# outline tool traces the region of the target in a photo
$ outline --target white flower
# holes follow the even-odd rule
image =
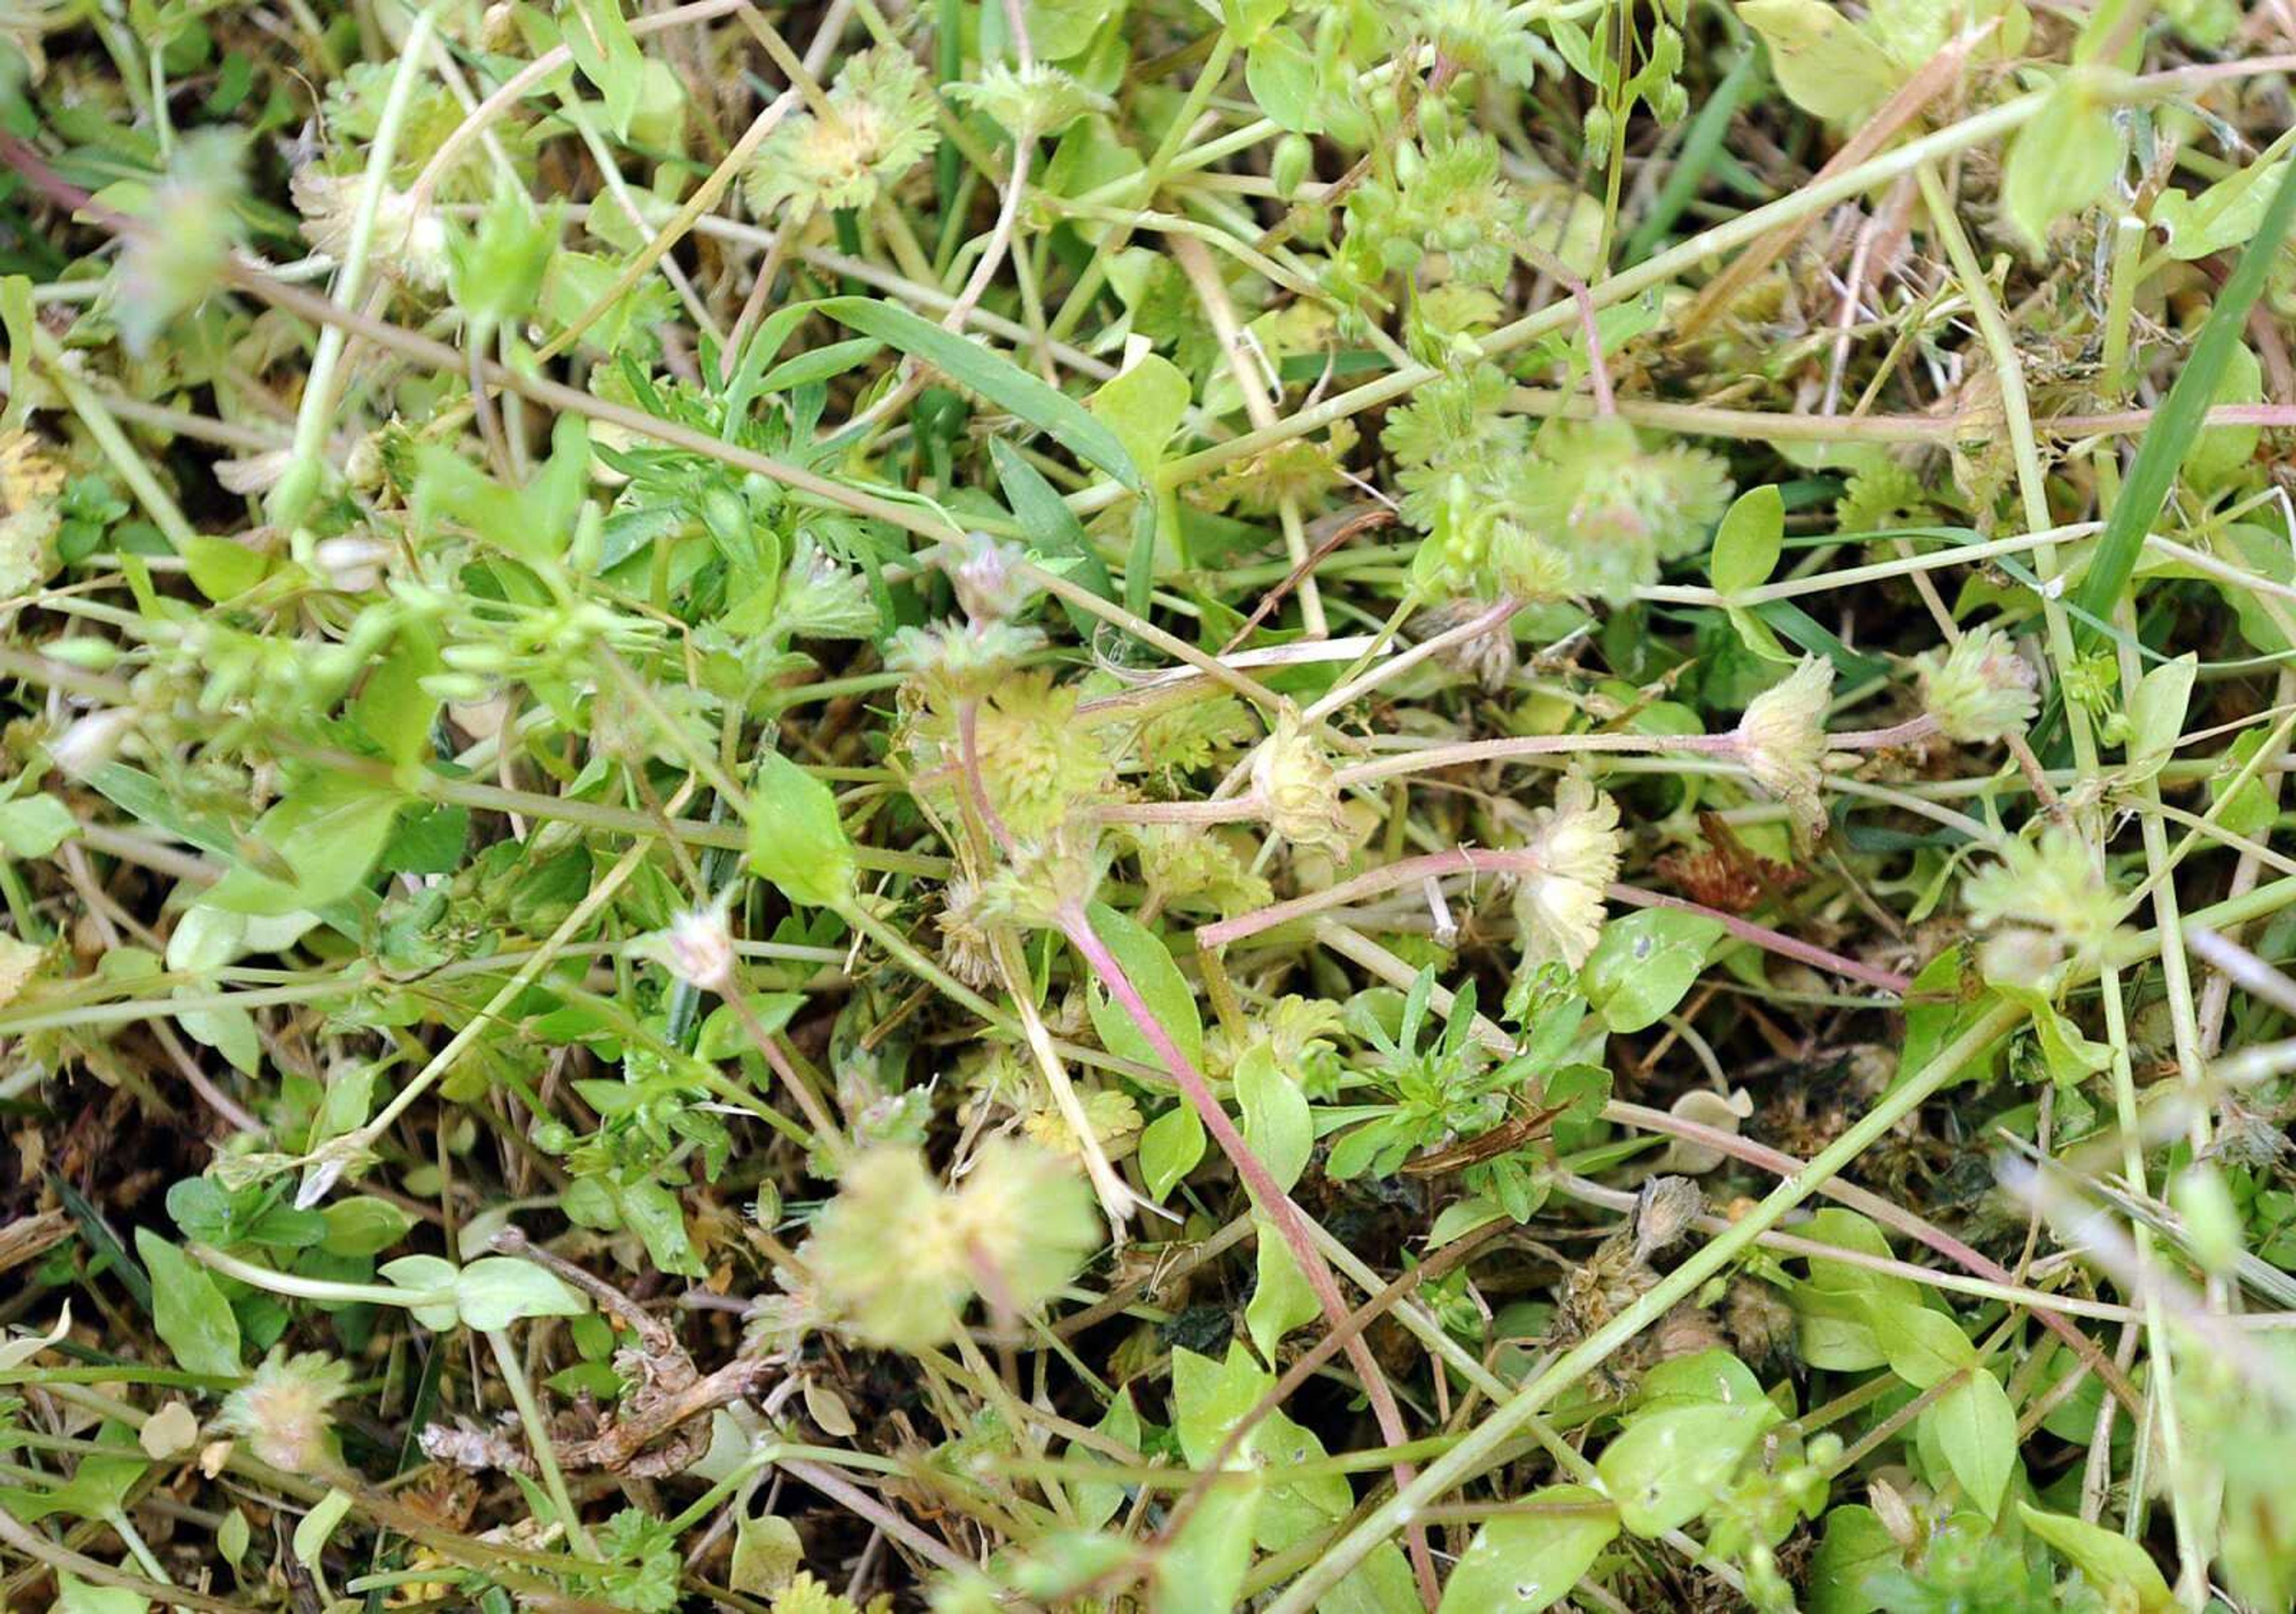
[[[1824,826],[1825,815],[1821,795],[1821,761],[1828,747],[1824,717],[1832,695],[1834,670],[1829,660],[1813,656],[1803,660],[1784,680],[1753,699],[1736,730],[1737,755],[1766,793],[1788,806],[1798,836],[1814,840]]]
[[[1988,625],[1964,635],[1946,654],[1926,653],[1917,663],[1923,709],[1946,737],[1966,743],[1992,743],[2025,728],[2038,710],[2035,674],[2003,631]]]
[[[1513,905],[1528,961],[1534,964],[1558,959],[1575,970],[1583,964],[1598,940],[1605,915],[1605,889],[1618,874],[1621,847],[1617,803],[1580,777],[1571,774],[1558,785],[1554,806],[1538,810],[1526,848],[1538,862],[1538,869],[1520,880]]]
[[[715,904],[704,909],[677,914],[662,939],[662,956],[674,974],[691,986],[724,995],[734,988],[736,955],[723,905]]]

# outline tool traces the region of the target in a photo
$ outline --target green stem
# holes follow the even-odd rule
[[[507,1330],[487,1330],[485,1335],[519,1413],[525,1437],[552,1503],[559,1512],[570,1540],[583,1557],[595,1559],[598,1555],[582,1523],[557,1461],[545,1415],[537,1402]]]
[[[1308,1614],[1322,1594],[1425,1507],[1484,1470],[1490,1456],[1563,1391],[1577,1384],[1651,1324],[1740,1257],[1824,1183],[1841,1172],[2024,1018],[2022,1009],[2004,1004],[1988,1011],[1910,1078],[1903,1081],[1830,1146],[1641,1297],[1528,1382],[1465,1438],[1339,1541],[1270,1607],[1269,1614]]]

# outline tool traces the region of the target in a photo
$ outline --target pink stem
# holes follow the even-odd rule
[[[1873,750],[1912,744],[1939,733],[1935,717],[1925,713],[1898,724],[1878,729],[1836,732],[1827,736],[1828,749],[1835,750]]]
[[[1055,922],[1141,1032],[1284,1242],[1332,1329],[1345,1330],[1349,1313],[1330,1268],[1308,1232],[1303,1213],[1234,1127],[1202,1076],[1142,998],[1119,962],[1093,930],[1081,905],[1070,899],[1055,910]],[[1406,1433],[1398,1408],[1377,1362],[1358,1332],[1349,1335],[1345,1349],[1363,1384],[1384,1440],[1391,1446],[1404,1445]],[[1435,1583],[1423,1529],[1414,1526],[1414,1564],[1422,1564],[1422,1591],[1432,1606]],[[1415,1471],[1411,1464],[1398,1462],[1393,1469],[1398,1488],[1408,1485]]]
[[[1195,934],[1200,949],[1215,950],[1289,922],[1416,881],[1463,873],[1537,874],[1546,872],[1530,852],[1463,848],[1391,863],[1327,889],[1201,927]],[[1634,906],[1667,908],[1702,914],[1724,926],[1732,935],[1766,950],[1902,996],[1911,987],[1910,978],[1833,953],[1744,918],[1685,899],[1615,882],[1605,889],[1608,897]]]
[[[1200,949],[1215,950],[1294,920],[1431,877],[1439,878],[1460,873],[1524,873],[1540,872],[1536,859],[1527,853],[1461,847],[1448,851],[1424,855],[1385,864],[1327,889],[1203,926],[1194,933]]]
[[[1610,898],[1635,906],[1669,909],[1697,914],[1720,923],[1734,936],[1774,953],[1902,996],[1912,987],[1910,977],[1857,961],[1737,915],[1689,900],[1615,882],[1605,889]]]
[[[967,698],[958,707],[958,723],[963,774],[970,799],[988,832],[1008,858],[1013,856],[1015,841],[988,799],[980,766],[977,740],[978,700]]]
[[[1682,753],[1734,756],[1741,750],[1741,742],[1735,732],[1718,734],[1667,735],[1612,733],[1523,736],[1478,741],[1415,750],[1340,769],[1337,781],[1343,788],[1398,774],[1423,772],[1462,765],[1529,756],[1591,753]]]

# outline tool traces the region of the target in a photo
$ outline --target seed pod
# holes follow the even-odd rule
[[[1295,198],[1303,183],[1312,173],[1312,143],[1303,134],[1286,133],[1278,142],[1271,161],[1270,176],[1279,198],[1288,202]]]

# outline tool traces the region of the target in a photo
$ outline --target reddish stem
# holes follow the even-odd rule
[[[1350,1315],[1332,1273],[1308,1232],[1304,1215],[1231,1121],[1210,1086],[1143,999],[1119,962],[1093,930],[1081,905],[1070,899],[1055,910],[1055,922],[1152,1047],[1205,1127],[1233,1164],[1249,1192],[1284,1242],[1333,1330],[1346,1330]],[[1378,1363],[1358,1334],[1348,1336],[1346,1351],[1361,1381],[1385,1442],[1399,1447],[1406,1439],[1400,1412]],[[1423,1528],[1414,1525],[1411,1533],[1411,1555],[1423,1594],[1431,1609],[1437,1598],[1437,1584]],[[1398,1462],[1393,1470],[1398,1490],[1410,1483],[1415,1471],[1411,1463]]]
[[[1535,855],[1527,852],[1464,847],[1389,864],[1322,890],[1201,927],[1195,934],[1200,949],[1215,950],[1292,921],[1423,880],[1466,872],[1522,875],[1546,873]],[[1906,976],[1845,956],[1739,916],[1682,898],[1615,882],[1605,889],[1608,897],[1634,906],[1667,908],[1698,914],[1715,921],[1737,938],[1768,951],[1902,996],[1913,984]]]

